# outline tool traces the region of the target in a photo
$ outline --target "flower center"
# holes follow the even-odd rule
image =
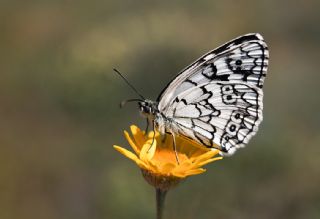
[[[153,158],[154,161],[161,163],[169,163],[167,162],[173,163],[171,162],[176,163],[177,161],[176,159],[174,150],[170,149],[157,148],[155,154]],[[178,157],[180,162],[182,162],[188,159],[189,159],[186,154],[182,153],[178,151],[177,150]]]

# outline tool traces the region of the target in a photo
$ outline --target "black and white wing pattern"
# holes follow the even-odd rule
[[[230,155],[234,153],[236,149],[244,146],[257,131],[258,127],[262,120],[263,98],[262,86],[266,75],[268,64],[269,54],[267,46],[263,38],[260,34],[247,34],[231,41],[206,54],[190,65],[174,78],[162,92],[158,98],[158,109],[165,117],[171,121],[171,130],[166,131],[181,135],[210,148],[217,148],[225,154]]]

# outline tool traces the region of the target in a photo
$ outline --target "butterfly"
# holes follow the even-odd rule
[[[156,101],[147,100],[143,96],[139,94],[142,98],[137,100],[141,112],[153,125],[156,130],[163,134],[168,133],[172,135],[175,148],[175,139],[177,135],[191,140],[205,147],[220,150],[222,155],[232,155],[237,149],[245,146],[256,133],[263,118],[262,112],[263,108],[263,92],[262,88],[267,71],[269,56],[268,48],[263,38],[259,33],[247,34],[234,39],[215,49],[207,53],[181,71],[162,91]]]

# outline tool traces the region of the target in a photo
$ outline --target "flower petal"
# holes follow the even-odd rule
[[[196,165],[200,167],[201,166],[203,166],[209,163],[219,160],[223,159],[223,157],[217,157],[209,159],[199,162],[195,162]]]
[[[195,169],[187,171],[186,171],[185,175],[187,176],[200,174],[206,171],[206,170],[202,168],[197,168],[199,169]]]
[[[186,160],[175,167],[177,168],[175,169],[180,170],[186,170],[195,168],[197,165],[194,163],[190,162],[190,160]]]
[[[139,144],[136,144],[130,136],[128,132],[126,131],[124,131],[124,135],[128,142],[135,152],[137,154],[139,154],[141,149]]]
[[[159,170],[159,166],[154,162],[152,161],[154,160],[146,160],[143,162],[145,162],[149,171],[154,173],[158,173],[160,172]]]
[[[180,178],[185,178],[187,175],[183,172],[176,172],[170,175],[174,175],[172,176]]]
[[[135,154],[128,150],[116,145],[112,146],[119,152],[128,158],[134,161],[139,167],[143,168],[147,168],[147,167],[144,162],[141,161]]]
[[[148,138],[151,139],[156,138],[160,136],[160,133],[156,131],[154,132],[155,131],[150,131],[148,134]]]
[[[145,142],[147,139],[143,132],[138,127],[134,125],[132,125],[130,126],[131,132],[135,141],[138,146],[142,146]]]
[[[143,161],[151,160],[153,157],[155,153],[156,149],[157,142],[156,139],[152,140],[151,139],[147,141],[143,146],[140,153],[140,159]],[[152,142],[152,146],[151,144]]]
[[[210,158],[216,155],[218,153],[215,151],[209,151],[207,152],[202,154],[196,157],[194,157],[193,161],[196,162],[201,162]]]
[[[128,158],[134,161],[138,159],[139,159],[135,154],[128,150],[119,146],[115,145],[113,147],[119,152]]]

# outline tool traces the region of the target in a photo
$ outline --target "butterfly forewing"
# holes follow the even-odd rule
[[[173,132],[193,140],[207,147],[217,148],[226,154],[232,154],[238,147],[243,147],[256,132],[259,124],[262,120],[263,97],[262,88],[267,69],[269,55],[267,46],[260,34],[248,34],[235,39],[208,53],[183,70],[167,87],[158,98],[158,109],[165,117],[174,123],[175,130],[166,130],[169,132]]]
[[[226,81],[243,82],[254,85],[261,88],[267,71],[269,53],[268,52],[267,46],[260,34],[249,34],[237,38],[209,52],[190,65],[180,73],[179,73],[175,79],[171,81],[158,97],[159,106],[158,107],[161,111],[165,111],[166,109],[178,94],[194,86],[205,83],[209,83],[212,81]]]

